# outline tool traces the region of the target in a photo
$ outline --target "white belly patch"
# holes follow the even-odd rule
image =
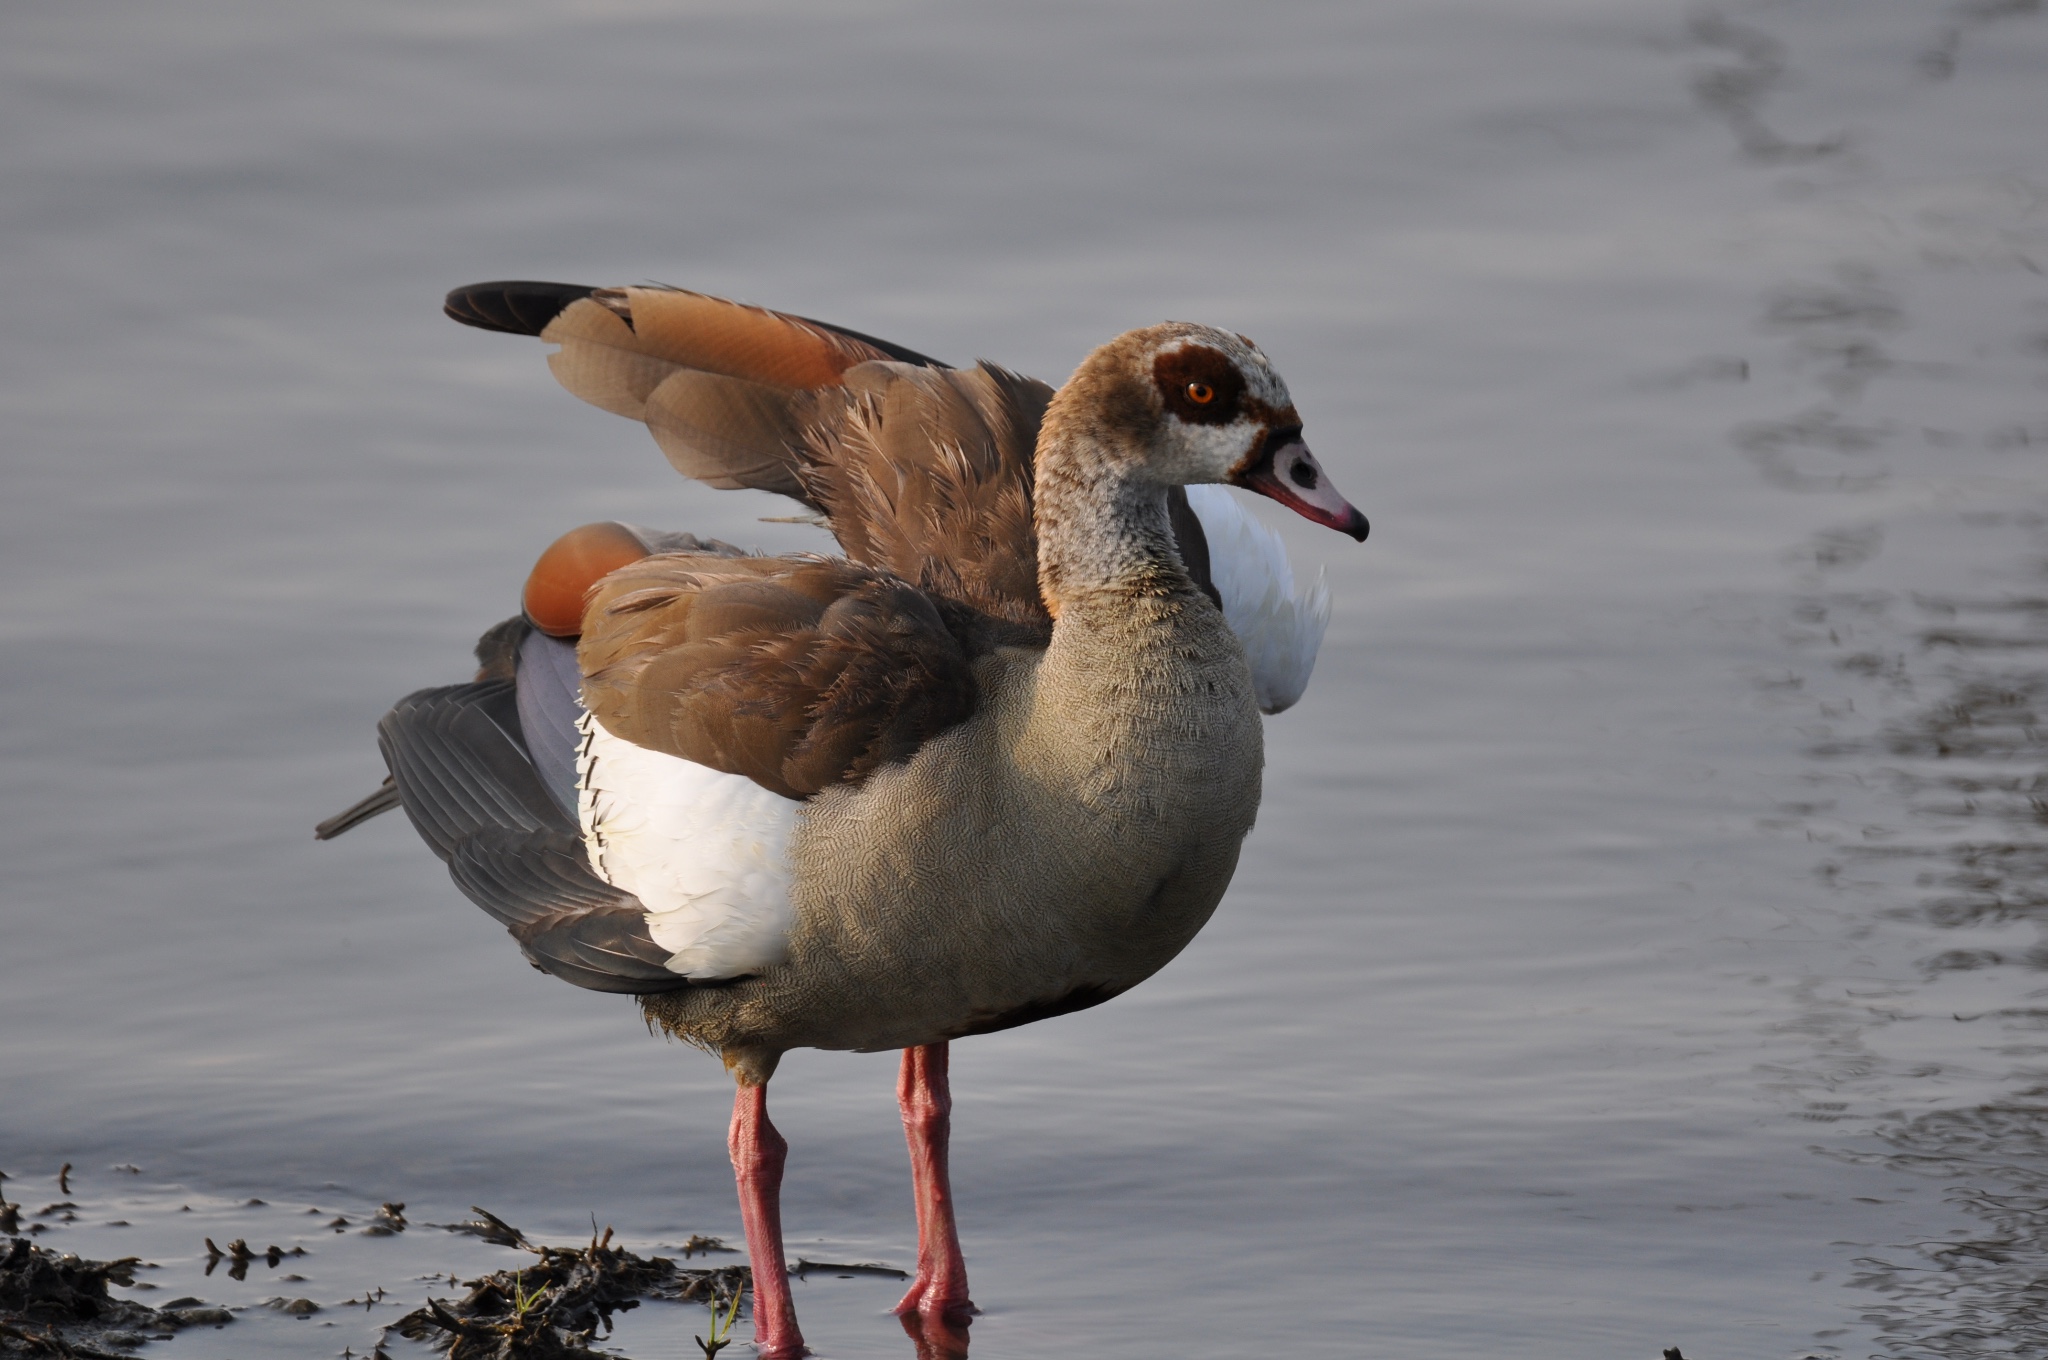
[[[578,815],[588,858],[599,877],[641,900],[650,937],[670,954],[668,969],[693,979],[714,980],[755,972],[784,960],[794,915],[791,903],[789,845],[801,805],[747,779],[639,746],[611,734],[587,711],[581,718],[577,759]]]

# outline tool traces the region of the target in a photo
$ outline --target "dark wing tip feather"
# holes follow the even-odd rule
[[[664,967],[670,953],[650,940],[639,900],[597,879],[585,866],[574,840],[555,831],[520,832],[503,830],[472,835],[448,858],[451,877],[464,894],[507,928],[529,961],[542,970],[587,990],[643,995],[689,987],[692,982]]]
[[[551,282],[514,280],[485,282],[463,286],[449,292],[444,301],[444,314],[461,323],[482,329],[512,334],[536,336],[573,302],[597,291],[589,286]]]
[[[638,899],[598,878],[587,865],[574,818],[553,803],[523,744],[514,681],[497,680],[420,691],[400,701],[379,725],[379,735],[398,799],[424,840],[446,864],[458,889],[509,929],[528,959],[541,969],[587,990],[648,994],[694,985],[665,967],[668,953],[649,938]]]

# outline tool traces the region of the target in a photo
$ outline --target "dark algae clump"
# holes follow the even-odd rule
[[[742,1264],[692,1270],[664,1257],[643,1258],[614,1245],[610,1228],[581,1248],[533,1246],[501,1220],[484,1215],[494,1240],[533,1252],[536,1262],[519,1270],[498,1271],[469,1282],[469,1294],[454,1302],[433,1299],[392,1325],[401,1336],[440,1347],[453,1360],[553,1360],[557,1357],[598,1357],[589,1344],[601,1332],[610,1333],[613,1314],[636,1308],[642,1298],[726,1304],[750,1289],[752,1273]]]
[[[13,1238],[0,1255],[0,1357],[47,1357],[53,1360],[97,1360],[151,1339],[166,1339],[181,1327],[225,1324],[233,1319],[228,1310],[204,1306],[197,1300],[160,1310],[108,1295],[108,1283],[132,1285],[139,1260],[94,1261],[41,1248],[25,1238]]]

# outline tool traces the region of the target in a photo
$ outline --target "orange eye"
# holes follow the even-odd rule
[[[1205,405],[1211,402],[1215,396],[1215,390],[1211,385],[1200,382],[1190,382],[1185,389],[1186,394],[1189,400],[1198,405]]]

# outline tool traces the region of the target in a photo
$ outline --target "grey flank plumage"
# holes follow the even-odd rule
[[[573,822],[577,807],[577,781],[576,762],[581,678],[575,642],[553,638],[534,629],[520,644],[515,688],[519,725],[535,770],[547,792]]]

